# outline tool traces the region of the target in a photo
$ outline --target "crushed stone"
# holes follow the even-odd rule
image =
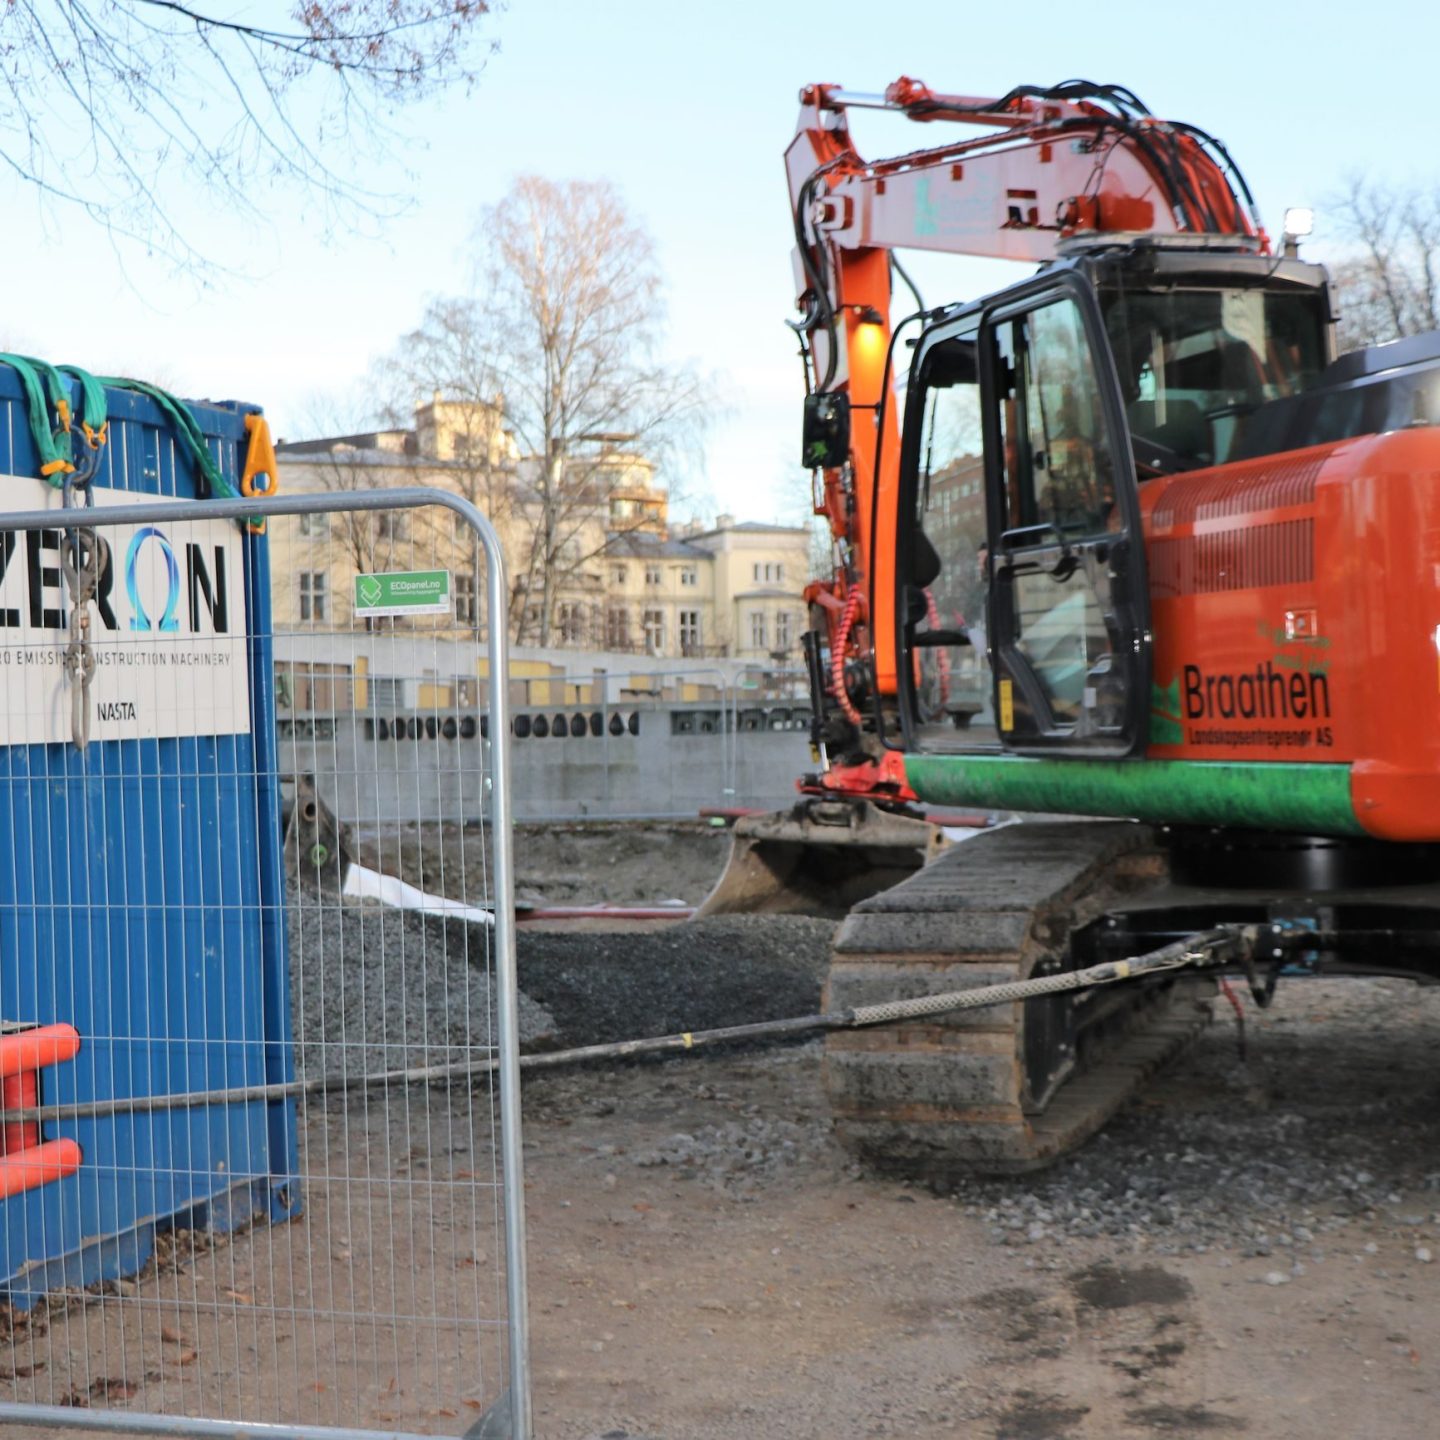
[[[375,905],[343,903],[304,890],[287,905],[293,1026],[297,1071],[303,1077],[370,1074],[387,1070],[447,1064],[478,1058],[478,1048],[497,1043],[485,938],[468,947],[482,963],[472,964],[465,944],[450,928],[411,914]],[[555,1022],[542,1006],[523,993],[518,997],[521,1046],[538,1043],[555,1033]]]

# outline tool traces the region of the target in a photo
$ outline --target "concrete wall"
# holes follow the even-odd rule
[[[807,710],[782,704],[744,707],[729,715],[723,706],[702,704],[660,706],[607,706],[603,709],[519,709],[511,749],[515,817],[522,821],[600,817],[690,818],[705,807],[783,808],[794,802],[794,780],[810,766]],[[374,716],[348,714],[281,719],[281,768],[314,775],[321,796],[343,822],[353,825],[389,825],[419,820],[459,823],[481,819],[485,813],[486,717],[463,712],[407,711]],[[557,717],[564,720],[565,737],[556,736]]]

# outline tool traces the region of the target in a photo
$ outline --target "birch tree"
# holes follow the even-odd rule
[[[392,372],[409,380],[412,396],[430,389],[481,408],[499,406],[521,457],[511,473],[481,477],[484,485],[501,490],[491,501],[472,496],[484,509],[498,504],[513,537],[512,620],[516,640],[551,644],[559,590],[602,554],[614,536],[644,525],[643,517],[615,515],[611,501],[633,478],[622,461],[627,454],[660,463],[695,433],[705,418],[701,383],[691,368],[668,363],[660,353],[664,314],[661,278],[652,240],[608,182],[557,182],[528,174],[517,179],[503,199],[483,211],[473,233],[478,257],[473,294],[436,301],[396,351]]]

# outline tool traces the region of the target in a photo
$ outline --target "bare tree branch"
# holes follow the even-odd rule
[[[122,245],[137,245],[183,268],[203,272],[212,265],[177,217],[181,190],[202,188],[231,212],[254,222],[256,182],[278,179],[324,203],[327,228],[352,228],[405,208],[400,198],[375,191],[361,178],[393,153],[398,112],[451,86],[474,82],[494,44],[482,40],[480,21],[495,8],[493,0],[293,0],[292,27],[278,28],[238,15],[211,14],[173,0],[4,0],[0,5],[0,169],[39,193],[43,204],[83,215]]]
[[[1433,188],[1398,188],[1352,175],[1342,193],[1331,201],[1343,237],[1353,249],[1331,268],[1340,307],[1340,336],[1343,349],[1383,342],[1440,327],[1440,199]]]

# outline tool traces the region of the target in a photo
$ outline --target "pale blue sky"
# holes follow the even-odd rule
[[[218,279],[200,292],[135,254],[116,255],[104,237],[63,211],[45,212],[7,177],[0,182],[8,254],[0,308],[0,344],[99,369],[154,376],[184,394],[243,398],[264,404],[279,436],[316,433],[315,394],[353,392],[370,362],[417,320],[427,299],[465,286],[466,240],[476,208],[500,197],[516,172],[613,180],[656,238],[669,290],[671,352],[725,376],[731,416],[711,435],[699,484],[715,507],[748,517],[798,519],[803,475],[788,463],[797,446],[801,375],[785,320],[792,312],[789,221],[781,155],[794,129],[799,86],[816,80],[876,91],[904,72],[942,90],[997,96],[1018,82],[1051,83],[1076,76],[1131,86],[1158,114],[1199,124],[1226,142],[1246,173],[1272,232],[1291,203],[1320,207],[1309,257],[1326,258],[1325,197],[1352,171],[1395,182],[1440,181],[1434,101],[1440,10],[1429,0],[1287,6],[1234,3],[965,4],[734,0],[718,6],[644,0],[515,0],[487,24],[500,46],[476,89],[408,116],[407,168],[377,178],[413,196],[411,213],[387,226],[383,239],[323,242],[300,196],[258,194],[254,224],[210,219],[202,198],[192,208],[195,227],[233,259],[242,255],[258,279]],[[928,303],[972,296],[1006,279],[1007,268],[934,258],[919,266]],[[937,132],[895,124],[866,147],[878,155],[923,143]]]

